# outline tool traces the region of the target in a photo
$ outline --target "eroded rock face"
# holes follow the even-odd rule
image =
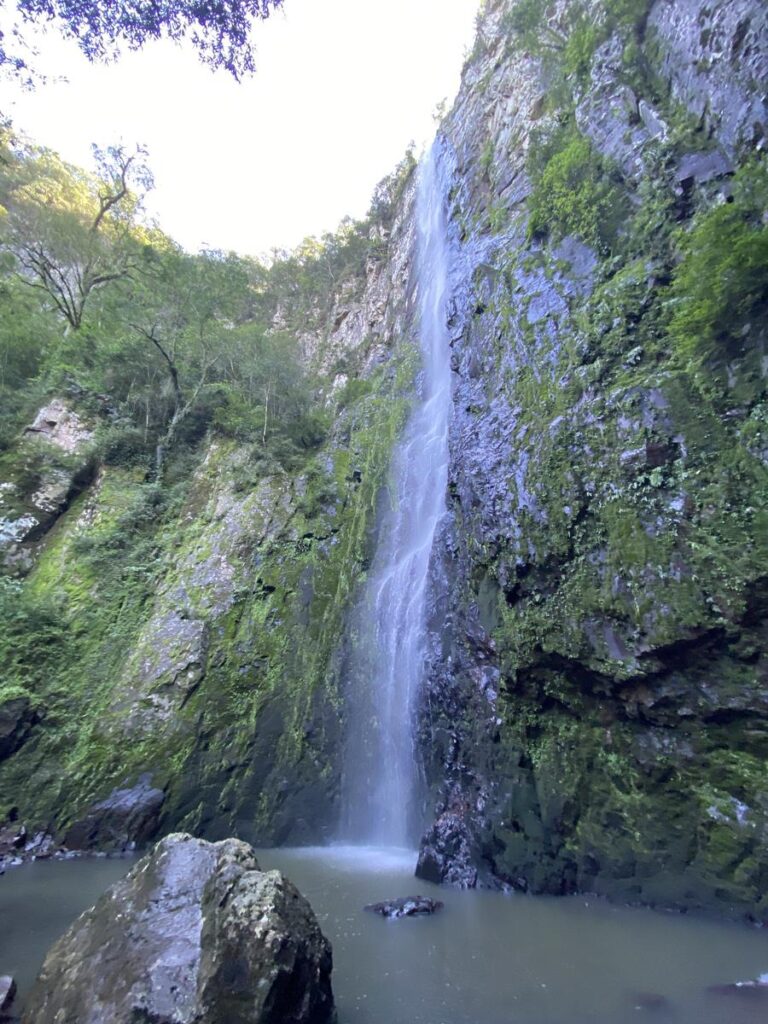
[[[232,839],[213,844],[182,834],[168,836],[72,926],[50,951],[29,1000],[25,1016],[26,1024],[51,1024],[55,1020],[83,1024],[134,1024],[138,1021],[169,1024],[326,1024],[335,1019],[331,985],[332,953],[305,898],[277,871],[261,872],[251,847]]]
[[[509,31],[513,0],[488,0],[480,19],[479,42],[464,70],[459,98],[442,126],[442,147],[453,174],[448,196],[452,274],[449,314],[454,410],[450,431],[448,512],[433,552],[429,653],[418,742],[431,791],[433,820],[422,837],[419,876],[457,886],[488,884],[554,894],[594,890],[614,898],[679,907],[708,907],[767,921],[765,749],[768,671],[765,643],[768,602],[765,537],[745,512],[763,501],[765,444],[748,441],[751,423],[765,408],[765,370],[748,363],[765,352],[765,329],[748,324],[718,401],[709,401],[690,373],[674,363],[665,297],[676,272],[673,251],[641,233],[642,216],[655,210],[660,231],[689,230],[697,217],[734,194],[733,176],[764,145],[768,22],[757,0],[709,5],[701,0],[655,0],[648,19],[628,32],[614,24],[577,73],[559,79],[573,104],[572,137],[606,163],[624,221],[611,251],[551,218],[544,233],[530,232],[528,201],[557,102],[547,64]],[[719,486],[736,451],[751,466],[733,497]],[[553,31],[566,30],[570,4],[557,0],[541,7]],[[657,87],[627,72],[640,52]],[[583,8],[598,24],[610,5],[590,0]]]
[[[36,553],[35,546],[67,508],[71,501],[89,482],[93,475],[89,447],[94,437],[94,429],[63,400],[56,398],[40,409],[33,422],[25,430],[19,442],[11,475],[15,478],[0,480],[0,569],[6,574],[23,575],[33,566]]]
[[[60,399],[54,399],[39,410],[32,424],[26,428],[26,434],[40,436],[70,454],[83,449],[93,438],[93,431],[67,403]]]
[[[706,0],[657,0],[651,10],[648,27],[652,39],[658,44],[661,56],[660,67],[663,77],[669,81],[674,96],[690,110],[724,146],[730,154],[747,152],[768,135],[768,95],[763,85],[768,78],[768,22],[763,5],[752,0],[729,0],[725,3],[711,3]]]
[[[156,827],[158,818],[164,799],[163,791],[151,785],[151,776],[144,774],[134,786],[114,790],[103,800],[92,806],[83,817],[70,827],[64,838],[65,845],[72,850],[124,850],[151,837]]]

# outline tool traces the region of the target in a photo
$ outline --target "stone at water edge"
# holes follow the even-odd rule
[[[395,919],[408,916],[427,915],[433,914],[443,907],[443,903],[424,896],[411,896],[367,905],[363,908],[367,911],[377,913],[390,919]]]
[[[166,837],[72,926],[50,950],[27,1003],[24,1024],[49,1024],[57,1020],[89,1024],[131,1024],[142,1019],[156,1024],[333,1024],[335,1014],[331,986],[332,952],[307,901],[279,871],[261,872],[251,847],[233,838],[213,844],[182,833]]]
[[[16,995],[16,984],[14,978],[10,976],[0,976],[0,1021],[10,1011]]]
[[[768,973],[763,973],[756,979],[726,984],[713,985],[708,987],[707,991],[712,994],[719,995],[734,995],[760,999],[768,1001]]]
[[[157,827],[158,817],[165,798],[164,791],[152,786],[150,774],[143,774],[133,786],[114,789],[108,796],[90,807],[87,812],[70,827],[64,837],[64,845],[71,850],[126,850],[151,838]]]

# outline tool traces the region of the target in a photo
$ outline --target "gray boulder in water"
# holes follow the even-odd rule
[[[335,1018],[331,985],[332,953],[308,902],[279,871],[261,872],[251,846],[232,838],[213,844],[181,833],[166,837],[72,926],[50,951],[28,1001],[24,1024],[136,1024],[139,1020],[160,1024],[330,1024]]]
[[[433,914],[443,907],[443,903],[423,896],[410,896],[367,905],[364,909],[391,919],[395,919],[408,916],[416,916]]]

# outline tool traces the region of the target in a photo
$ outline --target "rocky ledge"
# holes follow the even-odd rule
[[[336,1018],[331,987],[332,952],[306,899],[277,871],[261,872],[251,846],[233,839],[212,843],[175,833],[165,838],[71,927],[51,949],[28,1001],[25,1024],[49,1024],[53,1021],[76,1021],[80,1024],[133,1024],[139,1020],[162,1024],[329,1024]]]

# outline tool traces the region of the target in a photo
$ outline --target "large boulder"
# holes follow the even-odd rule
[[[261,872],[251,846],[232,838],[213,844],[181,833],[166,837],[68,930],[49,952],[26,1008],[25,1024],[136,1024],[140,1021],[156,1024],[329,1024],[335,1017],[331,985],[332,953],[308,902],[278,871]]]
[[[69,849],[114,851],[132,848],[134,844],[145,842],[153,836],[164,800],[164,792],[151,785],[151,775],[143,774],[134,786],[115,789],[103,800],[90,807],[86,813],[71,826],[64,836],[64,843]]]

